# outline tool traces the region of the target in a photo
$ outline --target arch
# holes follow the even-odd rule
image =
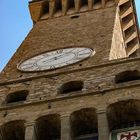
[[[45,1],[42,5],[42,12],[41,19],[45,19],[49,18],[49,14],[50,10],[49,1]]]
[[[61,16],[62,12],[62,1],[60,0],[55,0],[55,8],[54,15],[55,17],[60,16]]]
[[[140,80],[140,72],[136,70],[132,71],[125,71],[120,73],[115,76],[115,83],[122,83],[131,81]]]
[[[88,5],[88,0],[81,0],[81,5]]]
[[[84,140],[94,138],[95,140],[98,139],[98,135],[97,120],[97,116],[95,112],[95,109],[93,108],[85,108],[81,109],[72,113],[71,116],[71,120],[72,134],[73,138],[77,140]]]
[[[115,5],[115,0],[107,0],[106,2],[106,6],[109,7]]]
[[[102,0],[93,0],[93,9],[97,9],[101,8],[102,4]]]
[[[8,94],[6,98],[6,102],[7,104],[12,103],[18,102],[25,101],[28,95],[28,91],[26,90],[20,90],[22,91],[18,91]]]
[[[81,0],[80,3],[81,1],[80,6],[80,11],[84,11],[88,10],[88,0]]]
[[[70,14],[74,13],[75,9],[75,1],[73,0],[68,0],[67,4],[68,2],[67,6],[68,8],[67,9],[67,13]]]
[[[37,119],[36,121],[36,125],[37,139],[40,140],[53,140],[55,139],[60,140],[61,130],[61,128],[60,115],[56,114],[53,114],[49,115],[43,116]]]
[[[25,121],[23,120],[18,120],[14,121],[8,122],[2,125],[1,127],[2,139],[5,140],[25,140],[25,127],[24,125]]]
[[[72,81],[68,82],[62,85],[59,89],[58,93],[63,94],[71,93],[72,92],[81,91],[83,89],[84,83],[83,81]]]
[[[111,104],[107,109],[107,113],[109,124],[109,126],[110,130],[114,130],[119,129],[127,128],[135,126],[140,126],[140,100],[128,99],[130,100],[121,101]]]

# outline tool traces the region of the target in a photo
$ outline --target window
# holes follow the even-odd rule
[[[118,83],[122,83],[136,80],[140,80],[140,72],[136,70],[132,71],[125,71],[120,73],[115,76],[115,82]]]
[[[19,91],[12,93],[11,93],[8,95],[7,96],[6,103],[9,104],[7,103],[12,103],[16,102],[25,101],[27,97],[28,93],[28,91],[24,90],[23,91]]]
[[[71,81],[69,82],[64,84],[60,87],[59,92],[60,94],[64,94],[77,91],[81,91],[83,89],[83,85],[84,85],[83,81]]]

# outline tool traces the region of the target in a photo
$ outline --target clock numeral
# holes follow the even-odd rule
[[[57,50],[56,53],[58,54],[63,53],[63,50],[61,49],[59,50]]]

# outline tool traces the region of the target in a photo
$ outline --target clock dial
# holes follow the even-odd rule
[[[84,47],[76,47],[74,48],[68,48],[56,50],[44,53],[41,54],[31,58],[25,61],[18,65],[18,69],[24,71],[41,71],[54,69],[58,68],[72,64],[76,63],[92,56],[95,54],[95,50],[94,52],[92,49]]]

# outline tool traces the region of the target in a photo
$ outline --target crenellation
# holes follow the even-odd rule
[[[97,1],[91,0],[52,0],[50,1],[46,0],[42,1],[44,0],[40,1],[34,1],[29,3],[30,10],[31,16],[34,22],[36,22],[42,19],[46,19],[54,17],[60,17],[62,16],[69,15],[77,13],[84,12],[92,10],[96,10],[102,8],[111,7],[109,6],[114,6],[115,3],[114,0],[104,1],[106,0],[95,0]]]

